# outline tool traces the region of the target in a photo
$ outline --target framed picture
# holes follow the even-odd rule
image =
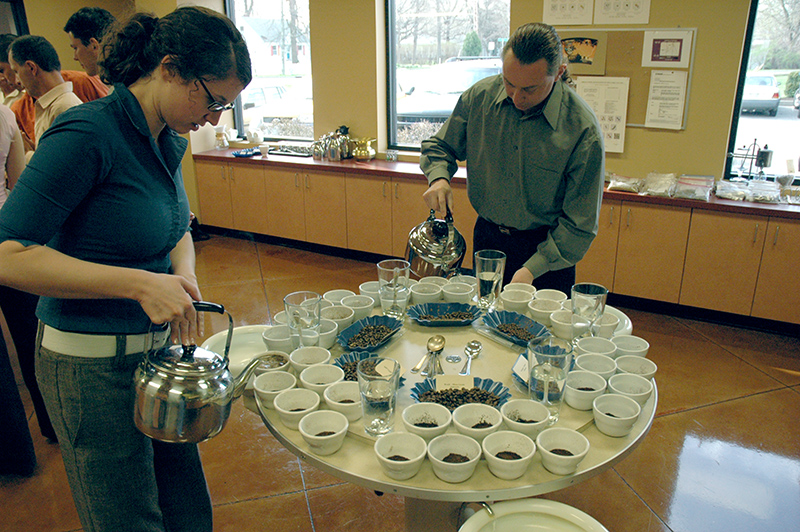
[[[606,58],[607,42],[607,36],[605,32],[597,31],[580,31],[567,30],[558,32],[562,42],[565,59],[571,75],[604,75]]]

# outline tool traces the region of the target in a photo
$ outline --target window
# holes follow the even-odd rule
[[[237,128],[243,133],[256,128],[261,130],[265,138],[278,139],[313,139],[313,109],[309,30],[309,0],[229,0],[228,12],[247,43],[252,65],[253,79],[241,95],[236,113]]]
[[[419,148],[420,142],[435,133],[450,114],[463,91],[482,78],[500,73],[502,68],[500,53],[509,34],[510,0],[387,0],[388,86],[388,128],[389,148]]]
[[[800,0],[753,0],[745,43],[737,101],[737,112],[733,119],[728,165],[726,171],[727,178],[769,178],[794,173],[796,178],[800,178],[797,172],[800,164],[800,72]]]

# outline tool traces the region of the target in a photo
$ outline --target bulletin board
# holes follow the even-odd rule
[[[626,77],[630,79],[629,98],[627,110],[628,117],[626,127],[645,127],[651,74],[652,70],[688,70],[685,104],[681,129],[685,129],[691,92],[692,74],[696,44],[696,28],[679,28],[680,31],[691,31],[692,35],[688,69],[673,68],[666,65],[662,68],[642,67],[642,51],[645,40],[645,32],[656,31],[675,31],[677,28],[612,28],[576,27],[574,28],[557,28],[557,32],[572,33],[589,31],[593,34],[605,35],[607,39],[605,53],[605,68],[604,75],[610,77]],[[582,74],[574,73],[577,77]]]

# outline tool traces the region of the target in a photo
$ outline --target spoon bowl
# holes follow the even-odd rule
[[[470,375],[471,368],[471,364],[472,360],[478,356],[482,349],[482,344],[477,340],[472,340],[466,345],[465,350],[465,354],[467,357],[467,361],[462,369],[458,374],[463,376]]]
[[[426,369],[422,370],[421,375],[429,377],[434,377],[438,374],[443,374],[443,372],[439,358],[439,356],[445,346],[445,338],[441,335],[435,335],[427,340],[427,346],[428,352],[426,357],[429,361]]]

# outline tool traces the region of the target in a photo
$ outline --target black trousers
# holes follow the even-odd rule
[[[510,283],[513,276],[536,251],[538,245],[546,239],[549,228],[546,227],[529,231],[507,230],[479,216],[473,231],[473,246],[475,251],[490,249],[498,250],[504,252],[507,257],[503,285]],[[571,288],[575,283],[575,266],[563,269],[550,271],[534,279],[533,284],[537,289],[554,289],[563,291],[569,297],[571,292]]]

